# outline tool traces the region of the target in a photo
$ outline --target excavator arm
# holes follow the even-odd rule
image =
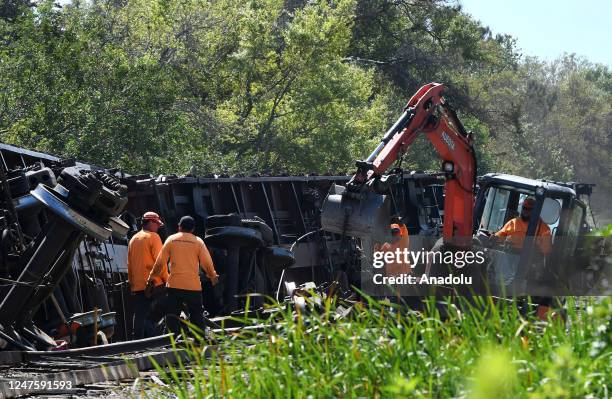
[[[364,237],[373,232],[382,230],[376,224],[384,223],[388,226],[389,221],[384,219],[385,210],[388,206],[384,197],[374,195],[370,192],[374,186],[370,183],[380,178],[406,151],[419,135],[425,135],[435,148],[442,161],[442,169],[446,176],[445,191],[443,236],[446,242],[452,240],[460,245],[472,235],[474,192],[476,180],[476,162],[471,135],[464,128],[453,110],[447,105],[443,96],[444,85],[436,83],[431,83],[424,86],[411,98],[400,117],[386,133],[377,148],[363,161],[357,161],[357,172],[348,183],[346,189],[333,188],[323,207],[322,222],[324,229],[349,235]],[[355,218],[369,219],[368,224]]]

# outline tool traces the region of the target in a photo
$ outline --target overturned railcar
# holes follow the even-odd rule
[[[105,341],[114,334],[115,316],[100,285],[103,280],[97,279],[94,273],[97,268],[92,262],[98,248],[113,235],[121,236],[127,233],[128,227],[118,217],[123,211],[127,202],[127,189],[113,176],[103,169],[73,162],[63,162],[53,157],[4,145],[0,150],[2,164],[0,168],[0,192],[2,211],[0,226],[2,230],[0,277],[4,283],[0,290],[0,347],[5,349],[44,350],[58,346],[58,342],[78,346],[86,346]],[[81,259],[81,254],[89,259],[90,274],[80,273],[86,265],[84,261],[79,268],[74,268],[74,259]]]
[[[207,241],[222,282],[213,288],[203,279],[205,306],[210,315],[223,315],[243,308],[247,301],[253,309],[262,304],[264,296],[245,297],[251,292],[279,298],[285,294],[285,283],[320,282],[338,279],[339,273],[349,285],[359,265],[359,244],[352,238],[324,232],[320,230],[320,207],[332,183],[345,184],[350,177],[341,175],[261,176],[135,176],[0,143],[2,204],[1,272],[0,308],[1,312],[0,346],[6,349],[46,349],[64,341],[71,347],[75,347],[130,339],[132,315],[129,286],[127,282],[127,242],[140,227],[140,216],[147,211],[157,211],[167,225],[160,232],[162,239],[175,232],[178,220],[184,215],[192,215],[197,221],[196,233]],[[434,238],[439,235],[443,210],[442,176],[421,173],[408,173],[398,170],[393,176],[392,195],[397,209],[401,209],[411,234]]]
[[[297,285],[307,281],[321,282],[336,280],[341,272],[347,284],[358,284],[359,252],[358,244],[353,238],[321,231],[320,208],[332,184],[345,184],[350,176],[332,175],[271,176],[208,176],[204,177],[164,175],[159,177],[143,176],[127,176],[120,181],[128,187],[128,204],[123,218],[136,232],[139,216],[150,209],[159,213],[167,225],[161,236],[174,233],[180,217],[187,214],[194,216],[197,222],[196,234],[204,238],[213,255],[213,259],[222,277],[220,285],[213,288],[203,281],[206,309],[213,315],[226,314],[237,309],[231,298],[254,292],[277,298],[285,293],[285,283],[293,282]],[[405,173],[399,170],[395,176],[396,183],[392,185],[397,208],[401,209],[411,233],[433,238],[439,235],[443,210],[442,176],[421,173]],[[260,230],[262,234],[262,243],[249,243],[247,238],[235,233],[239,226]],[[239,222],[227,228],[225,238],[219,239],[219,215],[224,215],[229,225],[233,215]],[[283,249],[290,249],[293,256],[293,262],[283,263]],[[262,298],[252,298],[251,305],[260,306]],[[244,245],[238,251],[231,246]]]

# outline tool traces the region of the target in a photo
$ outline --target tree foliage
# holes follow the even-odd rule
[[[0,12],[0,133],[2,141],[137,173],[180,173],[327,172],[352,171],[353,160],[365,157],[417,88],[432,80],[446,84],[449,97],[467,128],[475,132],[480,172],[501,171],[529,176],[599,183],[599,209],[603,212],[605,195],[612,193],[610,182],[610,137],[612,78],[608,68],[568,54],[551,63],[520,56],[512,36],[495,34],[463,12],[453,0],[327,0],[311,2],[300,0],[188,0],[76,1],[61,7],[50,2],[7,1]],[[429,144],[422,139],[409,153],[404,164],[417,169],[437,169],[439,165]]]

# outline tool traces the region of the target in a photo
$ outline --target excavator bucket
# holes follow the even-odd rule
[[[323,204],[321,211],[321,223],[323,230],[358,238],[368,238],[375,242],[386,242],[390,237],[391,200],[387,195],[380,195],[370,191],[352,194],[348,194],[345,187],[333,184]]]

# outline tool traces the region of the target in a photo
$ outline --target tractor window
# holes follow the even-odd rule
[[[567,231],[566,233],[567,239],[565,247],[567,254],[572,254],[575,249],[577,241],[577,237],[579,236],[585,211],[584,208],[575,203],[574,204],[568,223]]]
[[[506,216],[510,195],[510,191],[498,188],[492,187],[488,190],[485,208],[481,221],[481,228],[485,229],[492,232],[497,232],[503,227],[506,221]]]
[[[554,243],[558,229],[562,206],[562,200],[553,198],[545,198],[544,201],[541,212],[541,220],[549,225],[548,226],[551,230],[552,240]]]
[[[555,242],[555,238],[559,221],[562,204],[562,200],[554,198],[548,197],[544,199],[540,215],[540,220],[548,225],[551,231],[552,242]],[[521,194],[519,200],[520,205],[518,213],[522,210],[522,204],[524,200],[527,196],[526,194]]]

